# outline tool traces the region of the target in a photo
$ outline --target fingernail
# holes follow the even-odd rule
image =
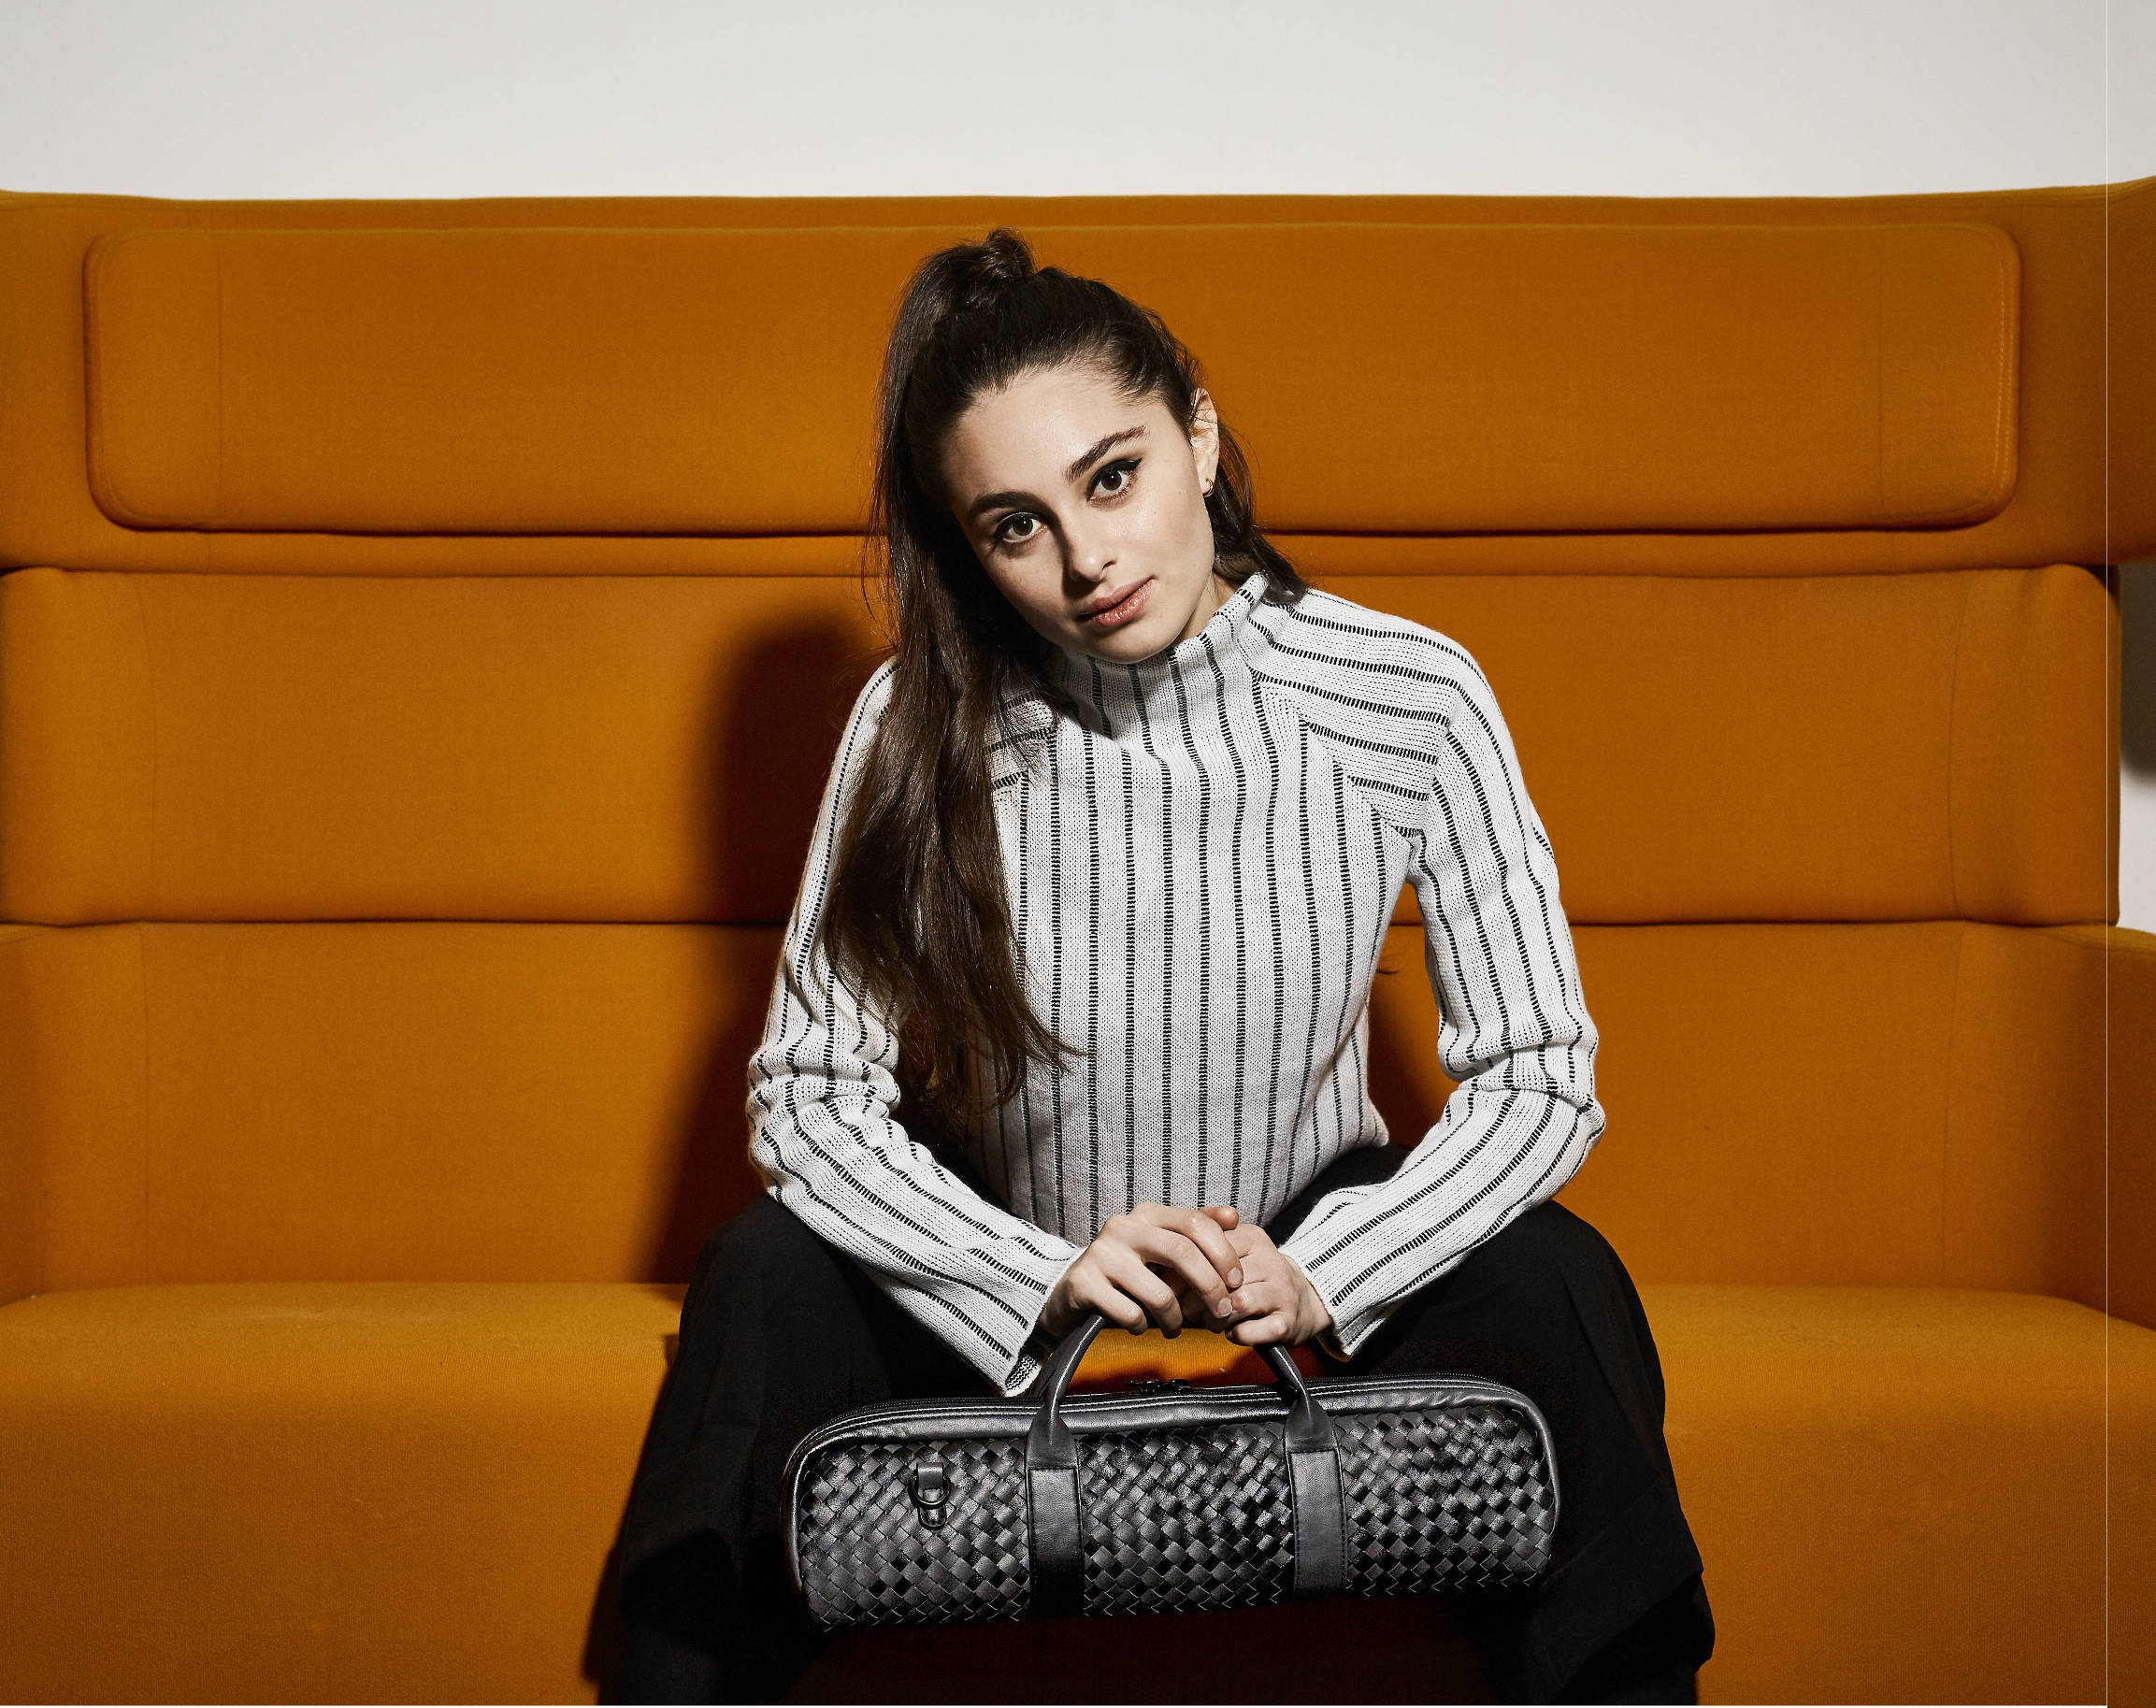
[[[1229,1316],[1232,1313],[1232,1299],[1224,1299],[1215,1306],[1215,1313],[1224,1318]]]
[[[1232,1287],[1239,1286],[1242,1283],[1242,1273],[1239,1267],[1231,1270],[1228,1277],[1229,1285]]]

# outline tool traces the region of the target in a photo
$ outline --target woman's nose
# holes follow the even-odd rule
[[[1082,524],[1065,532],[1066,563],[1073,573],[1087,582],[1100,582],[1105,579],[1114,561],[1112,538],[1097,527]]]

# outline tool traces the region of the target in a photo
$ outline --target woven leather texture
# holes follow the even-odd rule
[[[819,1446],[801,1466],[795,1523],[800,1583],[812,1615],[823,1628],[1024,1618],[1030,1608],[1030,1559],[1023,1438],[880,1441],[873,1422]],[[1085,1614],[1091,1615],[1254,1606],[1286,1601],[1292,1589],[1295,1542],[1292,1483],[1279,1418],[1077,1434]],[[1332,1411],[1345,1511],[1348,1594],[1391,1595],[1508,1586],[1531,1582],[1547,1567],[1557,1511],[1537,1430],[1516,1409],[1494,1402],[1459,1402],[1367,1412]],[[913,1496],[916,1471],[940,1466],[948,1490],[937,1525]]]
[[[1018,1619],[1027,1614],[1031,1591],[1023,1436],[999,1440],[956,1438],[930,1442],[844,1438],[832,1442],[803,1470],[796,1521],[802,1586],[812,1615],[825,1627]],[[941,1463],[952,1490],[941,1526],[928,1526],[912,1496],[909,1482],[916,1464]]]

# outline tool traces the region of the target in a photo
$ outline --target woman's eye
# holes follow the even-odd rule
[[[1038,519],[1023,513],[1018,513],[1005,519],[997,528],[994,537],[999,543],[1007,544],[1021,543],[1038,529]]]
[[[1120,495],[1128,490],[1134,480],[1137,465],[1135,458],[1112,464],[1100,470],[1095,481],[1095,492],[1112,497]]]

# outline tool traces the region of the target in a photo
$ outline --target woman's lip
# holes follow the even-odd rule
[[[1110,628],[1121,626],[1142,614],[1148,601],[1151,578],[1142,582],[1119,604],[1083,619],[1088,625]]]

